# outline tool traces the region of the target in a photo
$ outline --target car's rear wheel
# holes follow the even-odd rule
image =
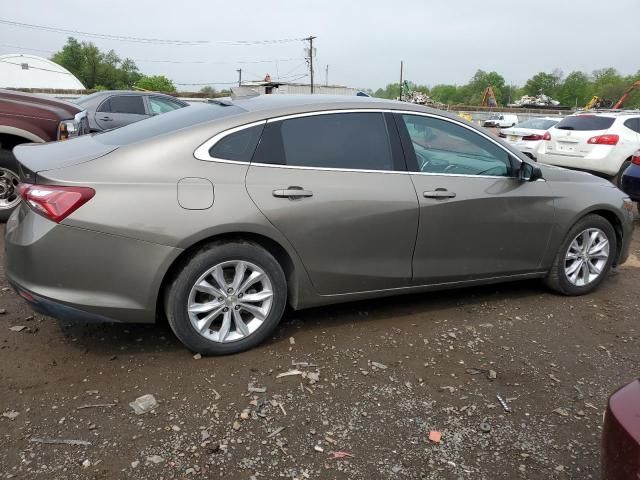
[[[568,233],[558,252],[551,270],[545,280],[546,284],[554,290],[566,295],[581,295],[589,293],[596,289],[607,275],[616,256],[617,250],[616,236],[612,225],[605,219],[597,215],[588,215],[579,221]]]
[[[285,275],[277,260],[267,251],[255,243],[245,242],[214,243],[204,247],[183,263],[166,292],[165,299],[165,308],[169,324],[178,338],[191,350],[206,355],[218,355],[234,353],[249,349],[260,343],[275,329],[281,318],[286,304],[287,288]]]
[[[19,181],[19,177],[17,173],[17,161],[10,150],[0,149],[0,222],[6,222],[12,212],[20,202],[17,188]]]

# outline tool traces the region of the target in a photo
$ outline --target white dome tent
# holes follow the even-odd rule
[[[71,73],[63,67],[45,58],[33,55],[25,54],[7,54],[5,55],[0,55],[0,88],[54,89],[85,90],[84,85]]]

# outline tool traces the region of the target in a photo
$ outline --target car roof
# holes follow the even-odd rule
[[[370,97],[339,95],[303,95],[269,94],[249,97],[237,97],[226,103],[233,104],[247,111],[267,116],[320,111],[355,109],[373,109],[406,110],[435,113],[453,118],[458,118],[448,112],[433,109],[422,105],[405,102]]]
[[[588,115],[600,116],[615,117],[632,116],[636,116],[640,115],[640,110],[597,110],[593,109],[591,110],[579,111],[574,113],[573,116]]]

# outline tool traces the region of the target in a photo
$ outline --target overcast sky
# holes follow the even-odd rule
[[[77,39],[93,41],[100,49],[114,49],[119,56],[133,58],[144,74],[164,74],[177,84],[234,82],[237,78],[236,69],[243,68],[243,79],[260,79],[268,72],[274,78],[293,80],[307,71],[303,51],[306,43],[299,41],[252,46],[223,43],[228,41],[295,39],[317,35],[316,79],[324,84],[326,64],[329,64],[329,83],[374,89],[398,80],[400,59],[405,61],[405,78],[420,84],[466,83],[477,69],[500,72],[509,83],[522,84],[534,73],[559,68],[566,74],[574,70],[590,71],[612,65],[625,75],[640,70],[639,43],[640,0],[529,0],[525,2],[488,0],[317,1],[283,0],[274,2],[250,0],[237,1],[185,0],[165,4],[160,0],[149,1],[3,0],[0,19],[67,29],[115,35],[182,40],[206,40],[211,43],[199,45],[161,45],[88,38],[77,34]],[[15,53],[49,54],[25,49],[58,50],[65,42],[66,34],[32,30],[0,24],[0,54]],[[162,60],[211,63],[154,63],[143,60]],[[198,90],[201,86],[178,85],[180,90]],[[282,61],[266,63],[240,63],[277,59]]]

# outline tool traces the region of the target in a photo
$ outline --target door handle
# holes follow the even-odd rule
[[[112,117],[104,116],[106,117],[101,117],[100,120],[105,121],[111,121],[113,120]]]
[[[426,198],[444,199],[449,198],[454,198],[456,197],[456,193],[448,191],[444,189],[437,189],[434,191],[427,191],[423,192],[423,196]]]
[[[279,189],[272,192],[274,197],[294,199],[299,198],[309,197],[313,196],[313,191],[305,190],[301,187],[290,187],[286,189]]]

